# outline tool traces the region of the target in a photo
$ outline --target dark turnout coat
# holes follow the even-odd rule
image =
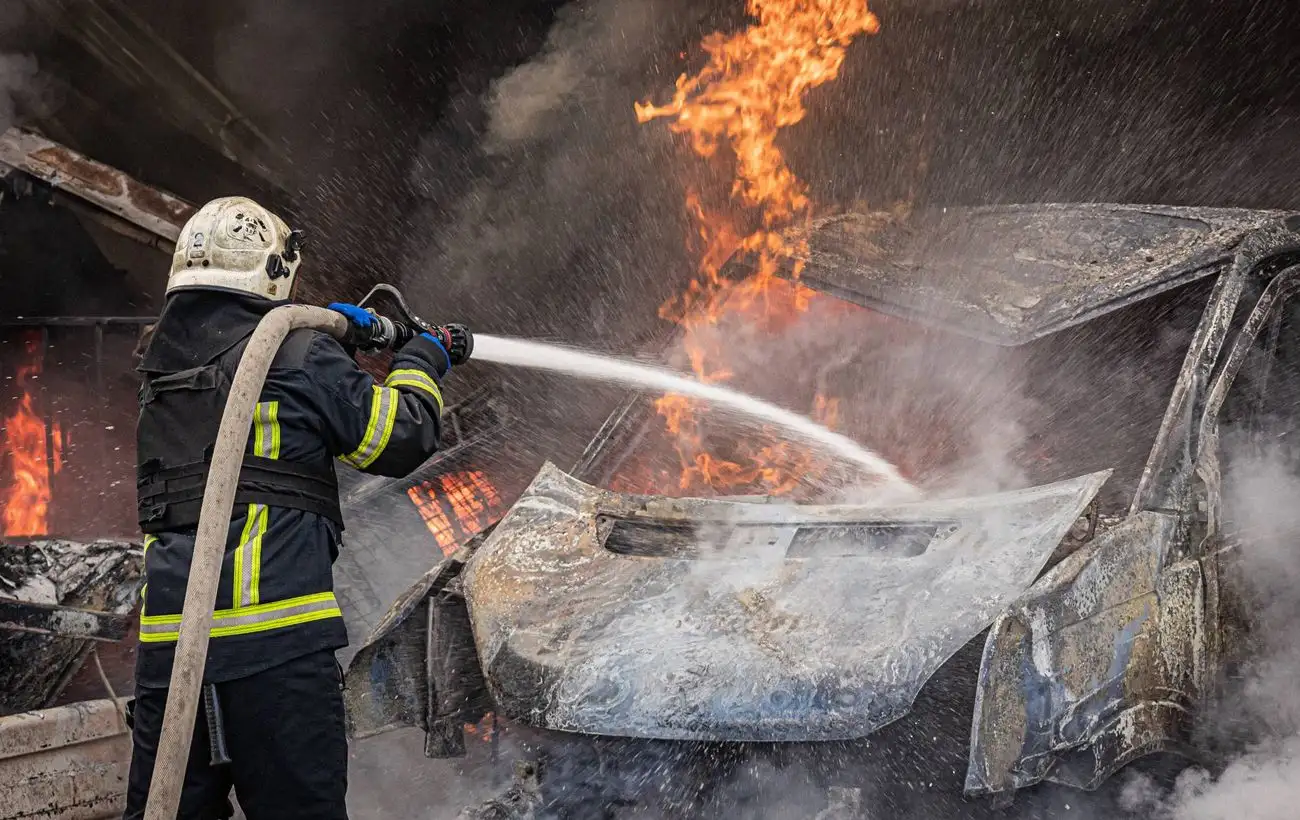
[[[368,473],[401,476],[420,466],[439,446],[442,378],[449,366],[445,352],[435,342],[419,336],[395,354],[390,374],[381,385],[361,369],[338,341],[317,331],[296,330],[277,353],[256,408],[227,541],[205,674],[207,682],[222,682],[246,677],[312,652],[346,646],[347,636],[332,586],[331,567],[339,549],[342,524],[333,462],[336,458]],[[143,376],[137,432],[139,518],[145,537],[146,576],[136,680],[144,687],[167,687],[193,549],[202,491],[225,401],[241,352],[260,319],[278,304],[254,297],[215,291],[183,291],[170,296],[139,366]]]

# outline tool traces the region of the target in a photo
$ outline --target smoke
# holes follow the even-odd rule
[[[414,300],[497,333],[543,336],[600,347],[633,348],[659,327],[652,308],[678,289],[693,265],[685,252],[679,157],[663,128],[636,126],[630,103],[665,88],[682,66],[666,60],[698,41],[701,13],[666,1],[608,0],[562,8],[539,54],[485,86],[466,76],[453,81],[445,117],[424,133],[407,182],[420,200],[408,223],[418,228],[403,245],[405,284]],[[1260,153],[1256,141],[1230,147],[1221,136],[1245,133],[1266,143],[1280,133],[1275,125],[1186,114],[1206,107],[1204,67],[1144,57],[1163,33],[1105,15],[1060,28],[1051,19],[1017,16],[1008,36],[1006,6],[998,14],[956,2],[968,17],[889,20],[879,40],[852,53],[843,81],[828,87],[813,116],[789,137],[792,162],[825,203],[916,197],[931,202],[1066,199],[1264,202],[1255,176],[1236,173]],[[1148,338],[1150,324],[1134,319],[1112,348],[1132,352],[1118,359],[1046,344],[1036,361],[1011,361],[983,346],[902,341],[898,332],[836,323],[816,306],[808,319],[781,333],[751,326],[723,329],[740,365],[742,386],[796,408],[811,406],[807,388],[841,386],[856,376],[858,386],[843,391],[844,425],[898,460],[935,458],[945,467],[932,477],[944,493],[969,494],[1039,482],[1033,455],[1071,474],[1144,459],[1151,441],[1126,435],[1153,431],[1186,335]],[[1127,796],[1133,811],[1166,812],[1180,820],[1202,820],[1217,797],[1285,779],[1284,753],[1294,745],[1285,732],[1277,741],[1259,740],[1218,777],[1188,773],[1173,795],[1163,795],[1152,781],[1134,781]],[[512,375],[536,430],[535,452],[559,459],[566,427],[591,431],[574,419],[597,404],[594,388]],[[1260,665],[1241,698],[1258,705],[1254,719],[1288,699]],[[1145,365],[1155,346],[1161,358],[1158,378]],[[1297,191],[1286,182],[1271,186],[1274,198]],[[1119,475],[1110,487],[1131,489]]]
[[[692,267],[684,251],[686,231],[671,139],[663,129],[638,127],[632,105],[655,90],[667,88],[680,67],[663,61],[698,40],[700,12],[666,0],[605,0],[561,7],[536,55],[486,82],[472,65],[461,65],[448,77],[443,115],[422,133],[403,185],[416,199],[402,216],[409,229],[400,245],[402,287],[415,309],[425,315],[458,319],[485,331],[608,347],[633,345],[661,329],[652,306],[666,299]],[[531,475],[542,457],[560,461],[577,454],[622,390],[575,385],[571,380],[511,372],[494,386],[499,396],[517,395],[511,439],[490,446],[503,468]],[[461,784],[426,790],[419,796],[391,788],[374,772],[440,770],[434,782],[447,783],[446,769],[397,744],[365,741],[354,745],[354,781],[350,801],[356,813],[369,817],[452,817],[476,795]],[[477,785],[498,783],[485,773]],[[464,389],[453,381],[448,393]]]
[[[0,10],[0,133],[15,124],[18,105],[31,95],[37,87],[38,67],[36,58],[18,48],[26,15],[22,4],[6,4]]]
[[[454,116],[425,137],[424,152],[415,167],[414,184],[428,203],[415,221],[433,226],[414,242],[407,284],[432,302],[452,306],[490,329],[514,335],[542,335],[574,342],[625,341],[659,321],[647,307],[665,298],[690,267],[685,257],[682,211],[671,143],[662,129],[641,128],[636,123],[631,103],[664,84],[672,69],[660,62],[695,37],[697,16],[666,1],[610,0],[562,7],[539,55],[495,80],[477,101],[461,93],[452,106]],[[478,136],[478,147],[458,168],[446,168],[446,147],[463,141],[467,128]]]
[[[0,133],[15,124],[16,103],[28,90],[32,88],[37,76],[37,64],[35,58],[27,55],[0,53]]]
[[[676,0],[608,0],[562,6],[534,56],[485,83],[469,72],[454,76],[444,116],[423,134],[407,183],[416,198],[408,218],[414,227],[403,245],[402,285],[416,309],[465,322],[484,332],[554,340],[600,350],[657,352],[666,329],[654,309],[685,283],[693,267],[685,248],[689,237],[682,205],[680,156],[667,129],[638,126],[632,104],[656,92],[664,93],[683,66],[676,57],[694,46],[703,34],[702,10]],[[572,464],[624,390],[558,376],[492,368],[489,374],[499,395],[514,399],[516,434],[507,445],[520,476],[531,476],[544,459]]]
[[[776,327],[751,312],[731,313],[696,331],[695,339],[709,350],[726,352],[713,366],[727,369],[734,387],[804,413],[833,405],[828,424],[890,461],[934,498],[978,495],[1071,478],[1096,470],[1117,470],[1103,491],[1103,505],[1117,513],[1126,509],[1159,425],[1177,372],[1208,295],[1208,284],[1200,283],[1020,346],[1004,346],[971,339],[960,330],[896,318],[827,296],[815,295],[802,313],[792,308]],[[879,501],[877,488],[852,473],[821,467],[807,472],[796,497],[858,502]],[[724,456],[727,436],[755,439],[755,435],[706,410],[705,433]],[[965,246],[933,256],[936,271],[977,254]],[[989,281],[983,291],[993,300],[1008,298],[1003,283]],[[953,310],[954,300],[936,296],[934,316]],[[688,350],[673,350],[678,367],[688,363]],[[919,287],[930,285],[923,268],[916,273]],[[956,210],[945,218],[957,223],[969,218]],[[662,442],[650,439],[642,450],[651,454]],[[953,290],[935,277],[934,291]],[[916,242],[925,246],[929,233],[922,230]],[[760,492],[763,488],[741,487],[733,492]]]
[[[1146,777],[1135,776],[1125,785],[1120,806],[1133,815],[1154,820],[1286,820],[1295,816],[1296,799],[1300,799],[1300,736],[1289,736],[1262,742],[1232,763],[1216,779],[1200,769],[1192,769],[1180,776],[1171,795],[1162,794]]]

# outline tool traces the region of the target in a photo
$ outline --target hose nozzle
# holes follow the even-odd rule
[[[473,350],[473,334],[465,325],[457,323],[451,323],[430,327],[427,331],[440,340],[448,354],[450,366],[458,366],[471,358]]]

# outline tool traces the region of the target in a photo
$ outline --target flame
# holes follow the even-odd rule
[[[449,556],[466,540],[489,526],[499,515],[503,508],[500,495],[482,471],[472,470],[447,474],[433,481],[427,481],[410,488],[407,492],[444,555]]]
[[[51,477],[62,468],[62,435],[57,423],[49,427],[35,409],[32,382],[38,380],[42,369],[39,335],[30,335],[24,339],[24,350],[27,360],[17,368],[15,382],[23,392],[17,407],[4,421],[5,448],[11,467],[12,477],[4,495],[4,535],[9,536],[33,536],[48,534],[48,511],[51,498]]]
[[[805,119],[805,93],[839,75],[847,46],[861,34],[875,34],[881,26],[865,0],[749,0],[748,11],[758,21],[736,34],[711,33],[701,44],[710,62],[696,74],[679,76],[672,100],[665,105],[637,104],[635,110],[640,123],[667,118],[671,131],[688,136],[695,154],[712,159],[726,146],[735,168],[727,208],[708,209],[698,191],[688,191],[686,203],[700,244],[697,275],[684,292],[661,306],[660,316],[679,324],[692,371],[703,382],[729,381],[728,340],[715,330],[724,319],[739,319],[775,333],[805,313],[815,293],[797,282],[807,253],[806,235],[789,231],[809,222],[813,209],[806,185],[794,175],[776,141],[780,131]],[[810,455],[782,444],[759,446],[741,444],[731,459],[708,452],[700,408],[682,395],[665,395],[655,404],[675,442],[681,464],[679,486],[682,490],[760,485],[775,494],[791,492],[811,465]],[[739,282],[722,276],[722,267],[736,252],[746,252],[754,261],[754,272]],[[837,409],[835,401],[818,396],[812,412],[824,423],[833,423]],[[789,279],[777,276],[788,267]]]
[[[495,723],[495,716],[493,712],[487,712],[483,718],[476,724],[466,723],[463,727],[465,732],[471,735],[476,735],[480,737],[482,741],[489,742],[493,740]]]

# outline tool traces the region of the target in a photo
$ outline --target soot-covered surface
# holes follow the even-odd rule
[[[475,554],[466,569],[465,592],[490,692],[503,715],[550,729],[620,737],[746,741],[821,741],[860,738],[905,714],[921,685],[948,657],[990,624],[998,609],[1028,587],[1108,475],[1103,472],[1054,485],[976,499],[889,507],[817,507],[682,500],[671,506],[656,498],[613,494],[581,483],[548,465]],[[697,554],[612,550],[608,543],[618,525],[639,523],[659,534],[683,527]],[[910,524],[933,528],[918,554],[893,554],[885,547],[901,543],[899,529]],[[872,523],[895,525],[877,549],[850,529]],[[818,554],[800,550],[800,534],[826,540]]]

